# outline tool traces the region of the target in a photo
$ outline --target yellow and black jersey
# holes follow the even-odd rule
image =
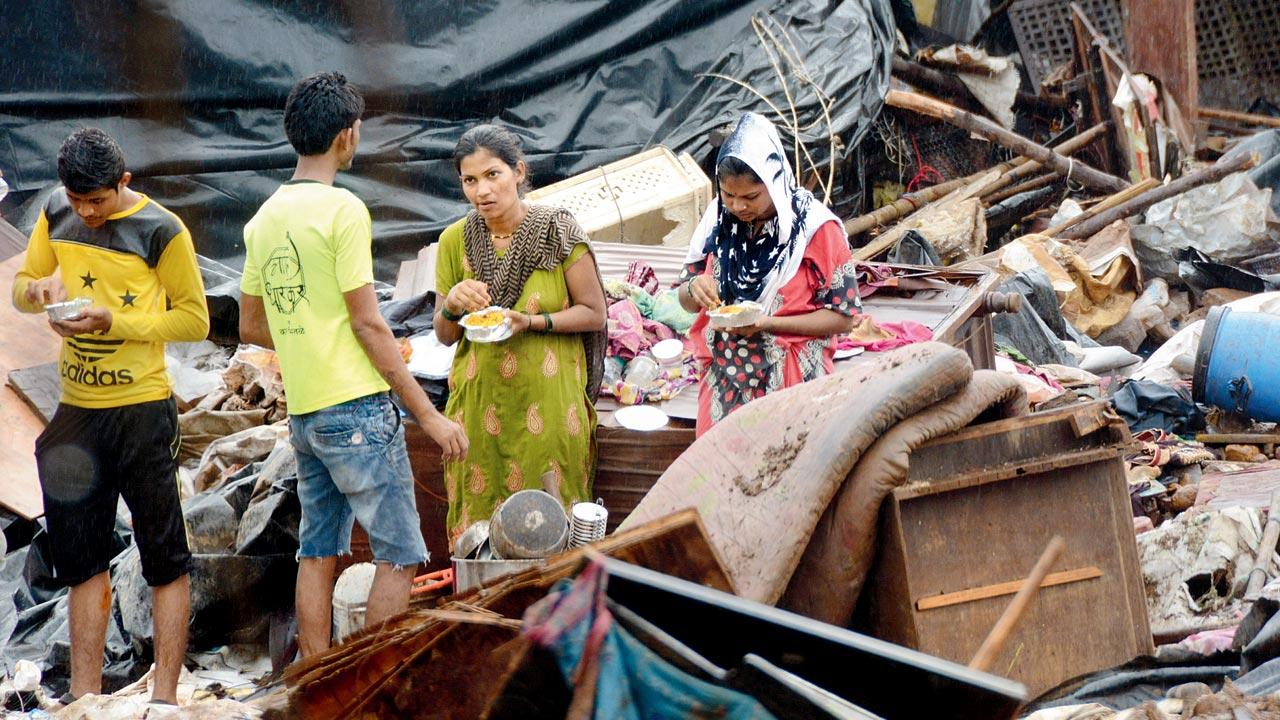
[[[112,314],[112,326],[108,332],[64,338],[60,361],[63,403],[86,408],[115,407],[168,398],[172,391],[164,360],[165,341],[197,341],[206,338],[209,320],[202,282],[190,233],[178,217],[145,196],[133,207],[110,216],[103,226],[90,229],[76,214],[61,188],[51,195],[32,232],[24,264],[14,280],[14,305],[24,312],[43,312],[43,307],[26,302],[25,291],[30,282],[59,273],[70,298],[88,297],[94,306],[107,308]]]

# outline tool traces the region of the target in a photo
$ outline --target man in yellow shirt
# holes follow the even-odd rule
[[[34,313],[70,297],[87,299],[89,306],[74,318],[49,323],[64,339],[59,366],[63,394],[56,413],[35,444],[56,579],[70,587],[71,697],[102,691],[102,663],[111,592],[108,569],[118,497],[123,497],[130,511],[144,578],[152,588],[156,667],[153,702],[176,704],[176,685],[186,649],[190,602],[188,571],[190,557],[177,488],[177,456],[180,440],[176,409],[164,360],[164,342],[203,340],[210,324],[191,236],[179,218],[145,196],[130,189],[123,154],[113,138],[93,127],[74,131],[58,152],[58,173],[64,187],[51,194],[32,232],[23,268],[15,275],[13,303],[21,311]]]
[[[373,285],[371,218],[366,207],[353,193],[333,186],[338,171],[349,169],[358,145],[363,99],[340,73],[320,73],[297,82],[286,102],[283,125],[299,158],[292,179],[275,191],[245,228],[246,260],[241,284],[241,340],[277,350],[289,409],[291,439],[298,461],[298,491],[301,507],[296,595],[300,650],[305,657],[326,650],[330,644],[333,579],[337,556],[349,552],[353,519],[366,530],[377,567],[366,607],[366,625],[372,627],[407,608],[413,576],[427,554],[421,534],[403,428],[387,392],[393,389],[449,459],[464,457],[468,443],[462,428],[437,412],[405,366],[390,330],[378,312]]]

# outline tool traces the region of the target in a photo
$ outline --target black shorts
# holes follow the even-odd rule
[[[68,586],[78,585],[109,568],[118,498],[122,496],[132,515],[134,541],[138,544],[144,580],[152,587],[165,585],[187,574],[191,560],[178,490],[177,457],[180,440],[175,401],[167,399],[112,408],[92,409],[60,404],[47,429],[36,439],[36,456],[44,502],[45,516],[52,547],[55,579]]]

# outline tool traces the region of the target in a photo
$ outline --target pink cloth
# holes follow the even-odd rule
[[[644,318],[639,309],[630,299],[616,301],[608,308],[608,355],[631,359],[643,352],[660,340],[677,337],[675,332],[664,324]]]
[[[838,340],[837,350],[844,350],[860,347],[872,352],[884,351],[919,342],[933,340],[932,332],[927,326],[911,321],[879,323],[873,321],[874,326],[882,331],[891,333],[895,336],[891,338],[868,340],[862,340],[848,336],[843,336]]]
[[[659,288],[659,282],[653,269],[647,262],[640,260],[633,260],[629,263],[627,274],[625,279],[627,283],[643,289],[651,295],[656,295]]]
[[[1186,638],[1177,645],[1196,654],[1205,656],[1212,655],[1218,652],[1231,649],[1238,625],[1225,628],[1212,630],[1196,633]]]

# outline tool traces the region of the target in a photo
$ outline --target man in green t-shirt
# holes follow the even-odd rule
[[[387,390],[395,391],[447,459],[464,458],[468,444],[463,429],[437,412],[406,367],[391,332],[378,311],[373,285],[371,218],[365,205],[351,192],[333,186],[338,171],[349,169],[359,142],[363,99],[340,73],[320,73],[297,82],[286,102],[283,125],[299,159],[292,179],[276,190],[245,228],[246,258],[242,283],[240,330],[242,340],[277,350],[290,414],[291,437],[298,463],[298,492],[302,510],[296,599],[300,650],[305,657],[322,651],[330,645],[333,579],[337,556],[349,551],[353,519],[359,521],[368,534],[377,567],[367,604],[366,625],[372,627],[407,608],[414,573],[427,555],[420,528],[403,428]]]

